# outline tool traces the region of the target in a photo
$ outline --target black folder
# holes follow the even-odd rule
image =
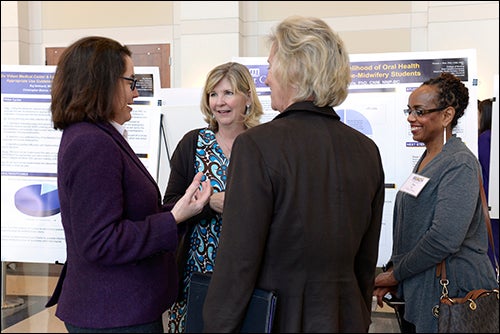
[[[259,289],[255,289],[252,295],[240,332],[243,333],[271,333],[273,319],[276,306],[277,297],[276,292]],[[185,329],[186,333],[203,333],[203,322],[202,313],[204,301],[206,296],[210,280],[211,274],[194,272],[191,276],[190,286],[188,294],[186,324]]]

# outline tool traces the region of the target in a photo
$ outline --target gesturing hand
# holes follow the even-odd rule
[[[177,223],[182,222],[195,215],[201,212],[203,208],[208,202],[212,193],[212,188],[209,180],[201,181],[203,174],[202,172],[198,172],[193,179],[193,180],[189,187],[187,188],[185,193],[174,206],[171,211]]]

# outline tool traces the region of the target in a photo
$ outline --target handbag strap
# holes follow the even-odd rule
[[[495,251],[494,241],[491,224],[490,217],[483,184],[481,176],[479,175],[480,194],[482,203],[482,207],[486,225],[489,237],[489,243],[493,251],[493,257],[495,261],[495,265],[496,277],[497,283],[499,283],[499,266]],[[436,277],[440,278],[440,283],[443,287],[442,290],[442,294],[441,298],[448,298],[448,291],[447,286],[449,282],[446,277],[446,271],[445,260],[443,260],[437,265],[436,272]]]
[[[491,224],[490,216],[483,184],[482,179],[483,178],[479,177],[480,187],[480,192],[482,203],[483,212],[485,217],[485,221],[488,231],[490,247],[491,247],[493,256],[495,263],[495,267],[496,273],[497,283],[499,283],[499,267],[498,260],[496,256],[494,241]]]

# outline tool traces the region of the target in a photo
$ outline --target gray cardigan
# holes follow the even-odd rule
[[[416,198],[400,191],[396,197],[393,218],[393,249],[391,258],[395,277],[399,282],[399,295],[406,300],[405,319],[416,325],[417,332],[437,332],[437,320],[432,314],[432,307],[438,303],[442,288],[436,275],[436,265],[446,258],[447,277],[450,282],[448,288],[450,297],[462,297],[471,289],[498,287],[493,269],[487,255],[488,241],[487,231],[483,214],[479,186],[480,169],[477,158],[458,137],[454,136],[445,144],[442,151],[418,174],[431,178]],[[425,151],[412,172],[417,173],[417,169],[426,153]]]

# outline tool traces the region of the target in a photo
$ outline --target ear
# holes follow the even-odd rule
[[[448,127],[451,123],[454,117],[456,112],[454,108],[455,107],[449,106],[445,109],[444,109],[442,113],[443,117],[443,127]]]
[[[250,90],[248,93],[247,91],[246,98],[247,96],[246,101],[246,105],[252,104],[252,99]]]

